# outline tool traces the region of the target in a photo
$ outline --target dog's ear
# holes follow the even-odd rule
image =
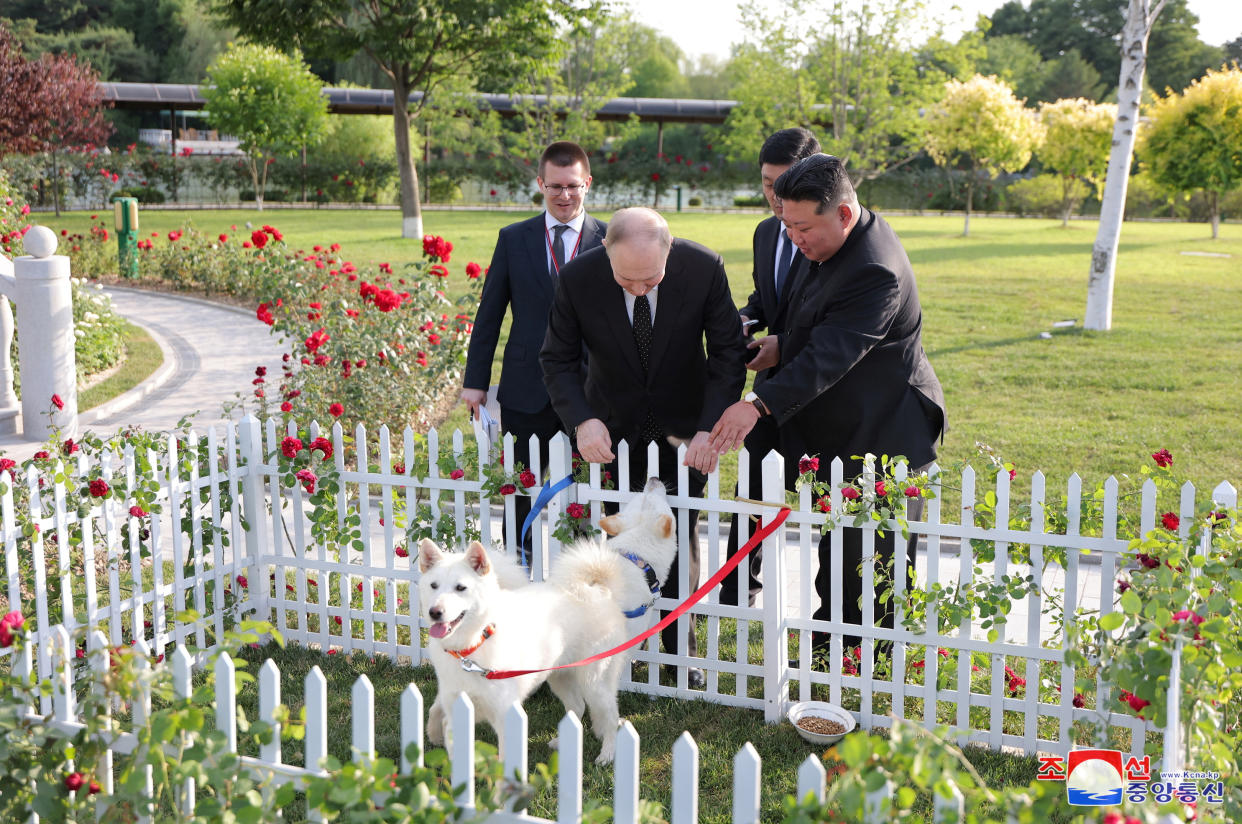
[[[657,531],[662,534],[662,537],[667,539],[672,535],[675,523],[674,518],[669,515],[661,515],[657,520]]]
[[[610,515],[600,519],[599,524],[600,529],[606,534],[614,537],[622,531],[622,524],[619,515]]]
[[[479,541],[473,541],[468,547],[466,551],[466,559],[468,564],[475,572],[481,576],[485,576],[491,572],[491,560],[485,547]]]
[[[442,553],[436,544],[428,538],[423,538],[419,545],[419,564],[420,572],[425,573],[439,562],[442,558]]]

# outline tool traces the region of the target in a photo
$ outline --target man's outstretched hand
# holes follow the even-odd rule
[[[745,401],[738,401],[726,409],[710,433],[710,448],[720,456],[741,446],[744,440],[760,417],[758,411],[753,404]]]
[[[584,459],[591,463],[606,463],[616,458],[612,449],[612,442],[607,428],[598,417],[584,421],[576,427],[576,438],[578,450]]]

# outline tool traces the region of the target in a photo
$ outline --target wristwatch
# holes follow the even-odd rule
[[[751,391],[744,396],[743,401],[752,404],[761,417],[766,416],[771,413],[763,402],[755,392]]]

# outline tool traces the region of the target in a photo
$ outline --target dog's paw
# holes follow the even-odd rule
[[[599,765],[607,765],[613,763],[615,756],[615,747],[603,746],[600,753],[595,760],[595,763]]]
[[[559,747],[559,737],[552,737],[548,742],[548,749],[556,751]]]
[[[427,736],[429,743],[437,746],[441,746],[445,744],[445,716],[443,708],[434,703],[428,715]]]

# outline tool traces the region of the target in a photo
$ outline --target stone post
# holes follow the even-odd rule
[[[41,441],[49,437],[56,426],[69,436],[77,434],[77,401],[75,345],[69,258],[54,254],[58,242],[54,233],[46,227],[33,225],[24,238],[24,247],[31,254],[14,259],[14,278],[0,278],[2,291],[17,303],[17,323],[21,374],[23,434],[27,440]],[[57,411],[52,403],[52,395],[58,395],[64,406]]]

